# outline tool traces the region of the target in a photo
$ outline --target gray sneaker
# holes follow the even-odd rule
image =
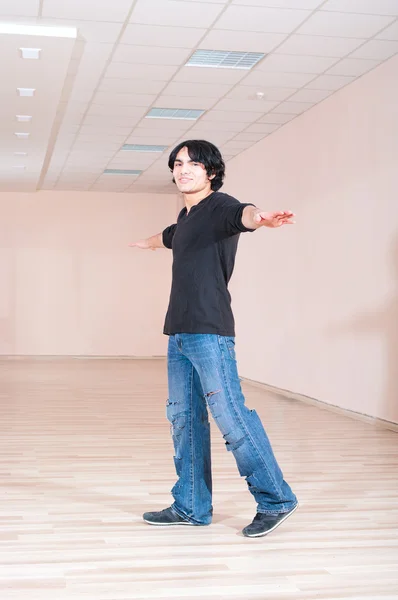
[[[242,530],[243,535],[247,537],[259,537],[264,536],[270,533],[275,529],[285,520],[299,507],[297,503],[290,511],[276,515],[271,515],[264,513],[257,513],[253,520],[251,524],[250,524]]]
[[[192,523],[177,514],[172,507],[170,507],[158,512],[147,512],[143,514],[144,521],[152,525],[164,526],[179,525],[188,525],[195,526],[195,523]]]

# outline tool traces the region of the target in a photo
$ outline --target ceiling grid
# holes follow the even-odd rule
[[[0,189],[38,189],[134,192],[170,192],[174,190],[167,168],[167,153],[177,142],[190,138],[205,138],[219,146],[227,161],[260,141],[398,53],[398,0],[114,0],[111,4],[106,0],[4,0],[0,4],[0,41],[10,59],[2,62],[2,90],[1,151],[3,155]],[[7,31],[12,26],[48,27],[47,36]],[[41,48],[39,61],[22,59],[18,53],[20,47]],[[36,91],[32,98],[17,96],[16,87],[33,87]],[[75,31],[75,38],[59,38],[54,27]],[[13,133],[30,133],[25,139],[18,139]],[[16,115],[33,117],[18,122]]]

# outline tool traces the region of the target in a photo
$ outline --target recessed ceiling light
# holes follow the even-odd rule
[[[20,48],[21,57],[24,59],[40,59],[41,48]]]
[[[33,36],[56,37],[73,38],[77,38],[77,29],[73,27],[63,27],[47,25],[25,25],[13,23],[2,22],[0,25],[0,34],[5,34]]]
[[[105,169],[103,174],[112,174],[131,175],[139,175],[144,171],[140,170],[133,170],[115,169]]]
[[[15,165],[14,164],[13,169],[21,170],[25,170],[27,168],[23,165]]]
[[[34,96],[36,89],[32,88],[17,88],[18,94],[21,96],[30,97]]]
[[[30,133],[22,132],[15,132],[15,136],[16,136],[21,139],[25,139],[29,137],[30,135]]]
[[[19,122],[30,122],[32,120],[32,116],[26,115],[16,115],[16,120]]]
[[[198,119],[202,115],[204,114],[205,110],[189,109],[178,109],[152,108],[147,114],[145,118],[154,118],[171,119],[194,120]]]
[[[128,144],[124,144],[121,149],[123,151],[149,152],[158,152],[160,153],[164,151],[168,148],[168,146],[154,145],[148,145]]]
[[[227,68],[248,70],[255,66],[265,55],[264,53],[229,51],[207,50],[198,50],[194,52],[185,65],[186,66],[221,68]]]
[[[17,156],[26,156],[29,154],[26,152],[14,152],[14,155]]]

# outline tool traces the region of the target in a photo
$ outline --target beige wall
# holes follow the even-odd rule
[[[163,319],[167,305],[170,286],[171,253],[165,249],[154,252],[128,248],[127,243],[156,233],[175,220],[176,210],[176,197],[172,195],[134,195],[81,192],[41,192],[34,194],[0,193],[0,273],[1,283],[0,306],[0,355],[151,355],[166,354],[166,338],[162,335]]]
[[[322,401],[387,420],[398,422],[398,62],[397,56],[333,96],[233,160],[229,165],[228,182],[225,189],[243,201],[251,201],[266,209],[293,209],[297,214],[297,226],[280,230],[265,230],[242,236],[236,274],[231,287],[237,324],[240,371],[243,376],[316,398]]]

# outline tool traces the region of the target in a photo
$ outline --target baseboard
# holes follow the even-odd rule
[[[251,385],[279,395],[313,405],[324,410],[333,412],[383,428],[398,432],[398,423],[377,418],[369,415],[346,409],[309,397],[305,395],[286,390],[253,380],[241,377],[241,380]]]
[[[133,355],[112,355],[108,356],[94,355],[0,355],[0,361],[15,361],[19,360],[42,361],[51,361],[74,360],[165,360],[167,356],[163,355],[137,356]]]

